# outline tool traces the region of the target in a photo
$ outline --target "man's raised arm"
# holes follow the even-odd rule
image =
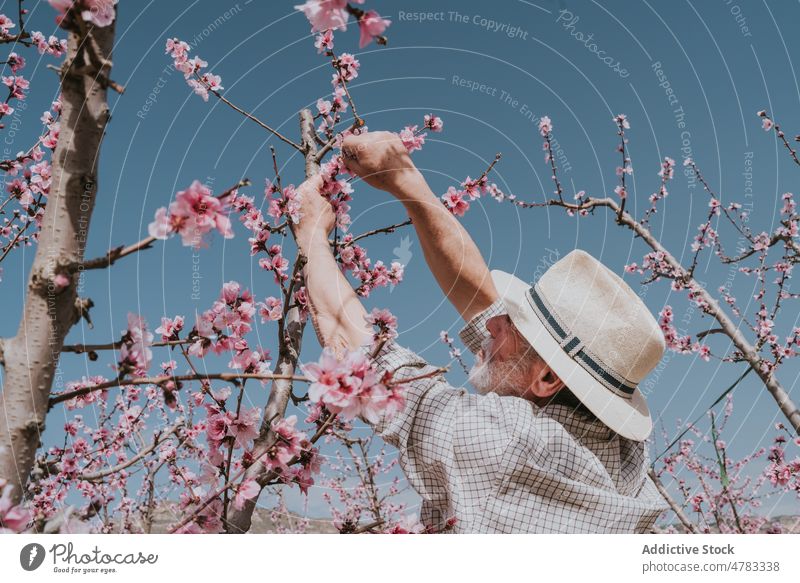
[[[371,132],[358,136],[348,136],[343,142],[343,155],[348,168],[373,187],[387,191],[403,203],[415,227],[427,263],[443,292],[466,321],[490,306],[498,297],[487,266],[475,243],[461,224],[445,207],[431,190],[419,170],[415,167],[400,138],[395,134],[388,132]]]
[[[345,350],[354,350],[367,343],[371,337],[371,330],[365,321],[366,312],[358,297],[336,263],[327,237],[333,227],[335,218],[331,205],[320,194],[322,180],[320,176],[315,176],[303,183],[298,189],[302,202],[302,218],[294,228],[295,239],[307,261],[305,268],[305,281],[312,321],[321,346],[332,349],[338,356]]]

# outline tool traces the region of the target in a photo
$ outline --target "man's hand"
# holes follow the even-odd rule
[[[399,136],[394,133],[383,131],[379,131],[347,136],[344,140],[342,146],[343,158],[348,169],[375,188],[389,192],[395,195],[403,190],[409,179],[416,178],[419,174]]]
[[[387,191],[403,203],[416,229],[427,263],[444,293],[466,321],[492,304],[498,296],[488,269],[476,245],[464,228],[433,193],[421,173],[417,170],[399,136],[393,133],[380,131],[345,137],[342,147],[344,163],[372,187]]]
[[[314,237],[323,237],[327,243],[327,237],[335,223],[335,215],[330,203],[320,194],[322,186],[322,177],[318,175],[308,179],[296,189],[301,201],[301,219],[293,228],[296,241],[306,255]]]

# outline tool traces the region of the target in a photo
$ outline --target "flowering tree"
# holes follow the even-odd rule
[[[173,499],[180,517],[172,532],[246,531],[261,488],[273,484],[294,485],[306,492],[321,467],[316,443],[359,415],[368,420],[402,407],[403,385],[375,372],[367,353],[353,353],[340,361],[327,354],[300,374],[299,357],[307,315],[302,255],[289,262],[282,245],[269,240],[274,234],[288,235],[303,213],[294,185],[283,185],[274,148],[275,174],[266,181],[264,207],[241,191],[251,183],[244,179],[218,195],[197,180],[177,193],[172,204],[157,211],[146,238],[91,260],[82,255],[95,195],[98,154],[108,114],[106,89],[125,90],[110,79],[116,0],[51,1],[59,26],[69,33],[67,42],[26,31],[21,1],[17,23],[2,15],[2,41],[65,57],[60,67],[61,96],[42,118],[47,130],[30,150],[0,164],[11,177],[3,205],[5,213],[3,258],[22,245],[38,245],[19,335],[1,342],[4,368],[2,444],[0,451],[0,527],[9,530],[90,527],[105,531],[149,531],[156,502]],[[259,301],[234,281],[223,286],[218,300],[193,323],[181,315],[165,316],[153,332],[142,315],[131,314],[120,339],[93,345],[63,345],[68,331],[92,306],[91,300],[76,297],[77,279],[90,270],[104,268],[177,234],[184,245],[199,249],[214,230],[227,239],[234,236],[236,217],[249,235],[249,252],[260,257],[259,266],[273,275],[277,293]],[[318,34],[314,45],[333,65],[332,98],[318,100],[316,112],[301,111],[299,140],[288,138],[224,97],[220,77],[206,70],[208,63],[189,54],[189,45],[175,38],[167,42],[166,51],[191,88],[203,99],[217,98],[305,157],[305,178],[322,171],[326,194],[337,213],[337,235],[332,243],[343,270],[353,275],[359,294],[402,281],[403,265],[371,260],[359,241],[397,225],[357,235],[348,232],[351,186],[337,149],[346,133],[365,130],[346,85],[358,75],[359,63],[352,55],[333,53],[333,29],[344,29],[350,16],[358,19],[362,46],[374,39],[381,43],[388,21],[345,2],[311,2],[301,6]],[[113,355],[115,377],[93,376],[70,382],[63,392],[50,393],[55,367],[62,353],[84,354],[94,361],[107,351]],[[65,445],[41,451],[40,437],[48,411],[57,406],[77,413],[65,425]],[[0,116],[12,113],[14,100],[23,99],[29,82],[16,73],[26,65],[23,57],[13,52],[5,63],[15,75],[2,78],[10,91]],[[276,328],[279,343],[276,359],[249,338],[257,319]],[[265,410],[242,406],[247,381],[271,386]],[[228,370],[218,373],[198,373],[198,360],[223,353],[230,355]],[[285,417],[288,400],[309,401],[308,431],[300,428],[296,416]],[[68,495],[79,494],[85,503],[67,516],[61,510]],[[393,319],[378,313],[379,340],[393,333]],[[167,358],[153,375],[153,350],[164,350],[180,359]],[[421,147],[425,136],[414,127],[404,130],[413,147]],[[80,412],[91,406],[99,422],[91,427]],[[307,395],[293,394],[296,381],[310,384]],[[347,110],[352,110],[353,123],[342,128]],[[382,530],[395,526],[381,521]],[[166,486],[159,474],[168,474]]]
[[[630,230],[650,248],[640,263],[627,264],[624,271],[645,276],[645,285],[668,279],[673,291],[685,291],[690,301],[715,322],[716,326],[691,335],[680,336],[673,324],[673,309],[667,304],[660,313],[660,323],[668,348],[681,354],[696,353],[705,361],[714,358],[726,363],[746,363],[747,369],[735,384],[727,389],[711,407],[725,399],[743,378],[754,371],[785,417],[795,435],[800,433],[800,412],[776,375],[781,364],[798,355],[800,328],[776,329],[777,316],[786,303],[800,296],[787,290],[794,265],[800,260],[798,241],[798,216],[792,193],[784,193],[778,225],[772,233],[754,233],[748,226],[748,214],[737,201],[724,204],[705,179],[695,161],[687,157],[682,161],[686,171],[700,182],[709,198],[707,215],[692,243],[690,265],[683,265],[651,231],[649,221],[668,193],[667,184],[674,177],[675,160],[666,156],[658,171],[659,186],[649,198],[650,205],[639,220],[626,211],[628,193],[626,178],[634,172],[628,153],[626,132],[631,124],[623,113],[613,118],[619,140],[620,165],[615,169],[618,180],[614,197],[594,197],[581,189],[568,201],[558,175],[557,161],[552,154],[553,124],[549,117],[541,117],[539,125],[545,156],[555,188],[553,197],[545,196],[544,202],[524,202],[484,182],[481,187],[499,201],[508,201],[522,208],[550,207],[563,208],[569,217],[585,217],[602,208],[610,210],[616,224]],[[750,503],[752,509],[759,507],[762,485],[769,484],[781,492],[791,492],[800,497],[800,458],[795,450],[786,451],[784,447],[786,427],[782,422],[776,428],[782,431],[771,448],[768,463],[755,483],[744,477],[744,468],[763,454],[764,449],[740,460],[731,460],[720,434],[725,422],[718,426],[712,410],[710,433],[703,441],[713,447],[710,466],[691,440],[679,440],[688,432],[699,433],[693,422],[667,448],[667,453],[676,443],[680,449],[664,458],[662,467],[651,475],[685,527],[695,533],[701,530],[685,516],[682,508],[690,503],[699,516],[704,531],[710,531],[710,523],[721,532],[754,532],[763,527],[766,519],[738,509]],[[708,248],[721,263],[738,267],[738,271],[756,278],[756,300],[758,308],[752,318],[747,316],[727,286],[721,286],[713,293],[694,276],[701,253]],[[758,111],[763,130],[774,131],[795,164],[800,165],[800,160],[782,130],[765,111]],[[682,506],[675,502],[658,480],[665,473],[675,476],[678,488],[684,499]],[[738,236],[735,253],[730,253],[723,244],[719,231],[727,224]],[[729,339],[732,351],[714,355],[708,340],[716,335]],[[695,478],[694,485],[676,473],[677,466]],[[724,413],[724,421],[730,416],[733,403],[729,400]],[[469,184],[465,183],[463,194],[468,193]]]
[[[309,19],[317,53],[332,65],[330,94],[300,112],[298,137],[287,136],[225,96],[222,78],[181,39],[168,39],[164,50],[190,87],[202,100],[218,99],[274,138],[273,172],[266,180],[262,199],[247,192],[251,181],[242,178],[218,193],[196,179],[156,212],[145,238],[87,260],[82,251],[98,189],[96,180],[101,142],[108,119],[107,90],[125,91],[110,78],[117,0],[50,0],[67,41],[25,30],[22,0],[16,20],[0,15],[0,42],[60,57],[61,96],[42,117],[45,128],[39,141],[13,159],[0,161],[7,179],[0,260],[23,245],[37,246],[18,334],[0,342],[0,356],[5,369],[0,420],[0,529],[17,532],[91,529],[103,532],[150,532],[158,506],[166,502],[175,517],[170,532],[246,532],[262,489],[297,488],[304,493],[321,477],[320,443],[338,444],[327,483],[335,527],[342,532],[420,532],[425,529],[393,499],[401,487],[378,483],[391,468],[378,444],[352,435],[352,420],[374,421],[404,407],[404,384],[375,368],[370,357],[396,335],[397,320],[386,310],[373,310],[367,321],[376,328],[372,343],[363,350],[300,360],[308,312],[303,256],[291,245],[293,230],[303,215],[301,196],[278,170],[283,149],[302,154],[306,170],[294,183],[320,173],[324,195],[336,213],[336,228],[330,243],[339,264],[361,296],[403,280],[403,265],[371,259],[363,240],[410,225],[408,220],[357,234],[349,232],[353,181],[339,151],[344,136],[367,131],[348,86],[360,73],[360,62],[351,54],[334,50],[334,33],[357,21],[361,48],[373,41],[383,45],[389,21],[362,7],[364,0],[310,0],[296,7]],[[621,160],[616,198],[595,198],[581,191],[567,201],[551,151],[553,124],[543,117],[539,126],[556,196],[529,202],[503,192],[488,178],[500,155],[475,179],[469,177],[442,195],[442,205],[460,217],[483,195],[524,208],[558,206],[572,216],[585,216],[602,207],[651,247],[641,263],[626,267],[653,282],[667,278],[720,325],[693,338],[677,336],[667,307],[660,316],[670,348],[748,365],[758,376],[796,432],[800,427],[800,414],[775,375],[780,363],[796,354],[799,329],[782,343],[772,328],[781,303],[795,297],[785,289],[797,252],[797,217],[791,196],[787,195],[780,228],[773,233],[751,234],[740,206],[721,204],[691,159],[684,162],[708,189],[709,217],[699,230],[691,266],[682,266],[647,228],[673,174],[675,162],[665,158],[651,208],[637,221],[626,209],[626,178],[634,171],[626,151],[628,119],[615,117]],[[130,315],[121,337],[92,344],[65,345],[66,333],[82,318],[89,319],[92,300],[77,296],[78,279],[178,235],[183,246],[200,249],[213,237],[233,238],[246,232],[248,251],[274,282],[274,294],[259,299],[235,281],[226,283],[213,303],[192,322],[185,314]],[[744,317],[727,289],[717,299],[693,277],[698,255],[708,247],[724,262],[758,261],[755,266],[741,268],[761,282],[761,308],[753,322]],[[732,483],[724,446],[714,437],[719,470],[697,461],[688,445],[663,460],[672,469],[678,464],[712,473],[722,489],[703,491],[703,501],[714,504],[716,524],[743,524],[741,516],[732,522],[718,508],[744,498]],[[58,360],[78,354],[93,360],[106,359],[115,374],[74,379],[60,392],[51,392]],[[799,466],[782,447],[770,454],[762,482],[796,489]],[[2,79],[10,94],[0,109],[0,120],[25,96],[24,57],[12,51],[5,62],[12,74]],[[441,132],[443,120],[432,113],[397,132],[410,153],[423,147],[428,132]],[[49,411],[57,407],[68,413],[63,444],[42,448],[40,437]],[[714,225],[723,216],[743,237],[745,249],[727,256]],[[735,347],[731,354],[714,356],[705,340],[711,333],[727,336]],[[245,388],[256,384],[269,389],[265,408],[245,406]],[[253,340],[259,324],[275,331],[277,350],[274,355]],[[796,162],[797,155],[764,111],[764,128],[776,130]],[[308,408],[304,419],[286,413],[289,402]],[[214,373],[213,356],[228,356],[227,368]],[[782,250],[782,259],[770,265],[765,258],[772,249]],[[455,359],[461,356],[448,335],[443,335]],[[766,281],[769,271],[776,272],[774,291]],[[686,517],[680,504],[673,501],[676,512]]]
[[[783,423],[777,423],[775,428],[778,432],[769,448],[761,447],[741,459],[731,458],[727,444],[723,437],[723,431],[733,411],[733,395],[727,394],[721,420],[714,411],[709,411],[710,431],[706,432],[690,422],[683,434],[690,433],[690,437],[680,440],[676,451],[667,451],[658,470],[653,472],[656,477],[669,476],[675,481],[681,500],[680,504],[668,498],[685,530],[689,532],[755,533],[763,532],[782,533],[785,526],[778,522],[771,522],[757,512],[769,498],[786,493],[800,496],[800,458],[797,454],[800,447],[800,438],[794,437]],[[748,468],[765,457],[764,468],[749,473]],[[661,480],[655,481],[662,489]],[[677,531],[673,525],[668,530]]]

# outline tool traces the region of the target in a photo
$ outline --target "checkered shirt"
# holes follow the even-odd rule
[[[422,498],[421,520],[429,529],[440,531],[451,517],[457,519],[451,533],[650,533],[656,519],[668,507],[647,475],[649,456],[645,443],[624,438],[600,422],[562,404],[552,404],[542,408],[522,398],[494,394],[478,395],[450,385],[442,374],[437,375],[408,383],[405,409],[391,418],[382,418],[375,426],[376,433],[399,450],[400,463],[408,480]],[[384,346],[374,360],[379,370],[394,371],[396,380],[421,376],[437,370],[422,358],[392,341]],[[500,300],[472,319],[458,334],[474,354],[487,336],[486,320],[505,311]]]

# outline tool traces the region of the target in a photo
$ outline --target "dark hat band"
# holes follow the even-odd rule
[[[636,389],[636,385],[617,373],[600,359],[596,354],[592,353],[576,335],[572,334],[559,318],[535,285],[528,289],[529,301],[537,316],[553,337],[559,344],[564,352],[605,387],[619,396],[630,399]]]

